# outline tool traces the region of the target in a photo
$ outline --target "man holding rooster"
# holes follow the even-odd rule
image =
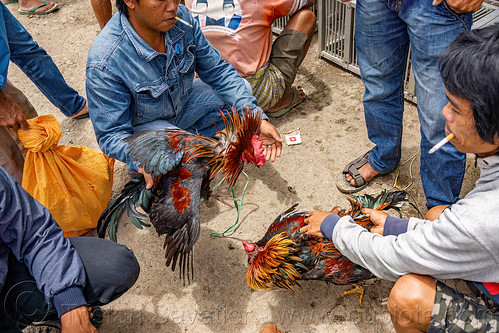
[[[388,216],[384,212],[363,209],[363,213],[369,214],[374,226],[369,231],[353,222],[349,216],[342,217],[328,212],[312,212],[301,231],[330,239],[339,250],[352,261],[366,268],[379,277],[396,282],[390,294],[387,307],[397,332],[449,331],[458,332],[497,332],[499,313],[499,251],[497,237],[499,227],[496,215],[499,207],[499,23],[479,30],[473,30],[463,33],[453,42],[440,58],[439,65],[449,102],[443,109],[442,113],[446,120],[445,135],[454,134],[450,142],[462,153],[474,153],[481,172],[475,188],[455,204],[430,210],[427,215],[428,221],[415,218],[404,220]],[[476,297],[468,297],[435,279],[464,279]]]
[[[128,145],[122,140],[133,134],[151,129],[178,128],[209,137],[224,126],[219,110],[226,111],[234,106],[240,113],[249,108],[262,113],[263,119],[267,118],[258,106],[248,83],[240,77],[232,66],[221,59],[220,53],[210,45],[202,33],[198,23],[184,6],[179,6],[179,0],[117,0],[119,11],[107,24],[95,41],[89,53],[87,64],[87,93],[90,115],[100,147],[106,155],[127,163],[129,170],[138,171],[128,153]],[[279,132],[264,119],[260,125],[260,137],[266,149],[266,159],[274,161],[281,153],[282,143]],[[153,185],[150,176],[145,175],[149,187]],[[200,79],[193,79],[196,72]]]

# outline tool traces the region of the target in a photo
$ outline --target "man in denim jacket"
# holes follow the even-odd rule
[[[119,12],[112,17],[95,41],[89,53],[87,64],[87,94],[90,115],[100,147],[106,155],[127,163],[129,170],[137,171],[128,154],[127,144],[122,140],[134,133],[150,129],[179,128],[206,136],[213,136],[218,128],[225,128],[219,112],[235,106],[240,113],[247,108],[259,110],[266,117],[256,103],[248,83],[240,77],[232,66],[221,59],[220,53],[210,45],[202,33],[198,23],[184,6],[178,6],[180,0],[167,0],[163,2],[152,0],[117,0]],[[261,126],[260,139],[264,141],[267,158],[273,161],[281,153],[282,140],[274,127],[264,120]],[[189,24],[175,20],[176,15]],[[199,79],[194,79],[195,72],[199,75]]]

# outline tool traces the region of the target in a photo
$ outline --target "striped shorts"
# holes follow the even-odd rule
[[[290,88],[295,79],[300,64],[304,56],[304,49],[308,39],[308,36],[302,32],[290,29],[284,29],[278,37],[273,42],[271,54],[268,62],[263,65],[256,73],[245,77],[245,78],[251,85],[253,93],[257,100],[259,106],[265,111],[269,109],[277,103],[283,95],[286,89]]]

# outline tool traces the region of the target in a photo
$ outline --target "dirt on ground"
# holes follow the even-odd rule
[[[385,306],[393,282],[374,280],[368,287],[361,307],[357,295],[342,295],[350,286],[338,286],[315,281],[304,281],[296,292],[254,292],[247,285],[244,253],[241,240],[255,241],[260,239],[275,217],[294,203],[311,210],[325,210],[337,205],[347,207],[348,201],[335,187],[335,178],[347,163],[372,147],[367,135],[362,102],[364,87],[359,77],[318,57],[316,35],[296,80],[308,94],[307,100],[283,117],[271,121],[281,133],[296,128],[300,128],[303,144],[284,147],[282,156],[274,163],[267,163],[258,169],[252,166],[245,168],[249,178],[239,226],[229,237],[210,237],[210,233],[224,231],[235,222],[237,214],[233,206],[214,200],[201,204],[201,234],[194,249],[194,281],[187,286],[164,264],[163,239],[153,229],[139,230],[132,225],[127,217],[122,219],[117,240],[133,250],[142,266],[138,282],[124,295],[113,303],[103,307],[105,321],[99,331],[111,333],[126,332],[259,332],[266,323],[274,323],[285,332],[394,332]],[[85,96],[85,67],[88,51],[100,31],[88,0],[58,0],[60,10],[47,16],[32,17],[17,15],[17,3],[7,6],[39,43],[52,57],[69,84]],[[61,114],[16,66],[11,65],[8,78],[27,95],[40,114],[54,114],[61,123],[63,134],[60,144],[87,146],[99,150],[90,120],[71,120]],[[413,164],[407,163],[397,172],[376,178],[362,193],[373,193],[392,187],[396,178],[401,188],[410,185],[406,192],[424,214],[426,210],[419,172],[419,156]],[[402,163],[418,152],[420,136],[416,105],[406,102],[402,151]],[[119,193],[129,176],[123,163],[116,162],[113,195]],[[470,190],[479,174],[470,156],[463,194]],[[241,194],[246,181],[242,175],[236,186],[236,194]],[[231,193],[226,186],[222,186],[214,193],[227,196]],[[405,217],[416,215],[414,208],[403,209]],[[45,332],[51,329],[29,328],[26,332]],[[461,282],[449,281],[452,286],[460,286]]]

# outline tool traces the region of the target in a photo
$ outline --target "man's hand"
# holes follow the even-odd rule
[[[0,89],[0,126],[11,127],[16,130],[19,128],[26,130],[29,129],[29,125],[26,119],[23,114],[22,110],[19,106],[10,96]]]
[[[152,175],[145,172],[144,168],[140,168],[139,171],[142,175],[143,173],[146,184],[146,189],[151,189],[153,187],[154,183]]]
[[[475,11],[479,10],[483,2],[483,0],[447,0],[446,2],[451,9],[456,12],[459,13],[475,12]],[[440,5],[444,0],[434,0],[432,4],[436,6]]]
[[[281,138],[279,133],[274,126],[267,121],[263,119],[260,128],[260,133],[259,140],[263,141],[263,146],[265,149],[266,158],[267,162],[270,159],[273,163],[275,159],[281,155],[282,148],[282,144],[283,140]]]
[[[61,317],[61,327],[63,333],[98,333],[97,329],[94,327],[90,321],[91,315],[91,310],[85,306],[81,306],[65,313]]]
[[[377,233],[381,235],[383,235],[384,227],[388,214],[384,212],[378,210],[363,208],[360,212],[369,216],[371,221],[374,225],[371,227],[370,232],[373,233]]]
[[[319,237],[323,238],[323,236],[321,232],[320,227],[323,221],[326,217],[332,213],[333,212],[319,211],[314,211],[309,214],[309,215],[305,220],[306,225],[301,228],[300,227],[300,232],[309,234],[310,235]]]

